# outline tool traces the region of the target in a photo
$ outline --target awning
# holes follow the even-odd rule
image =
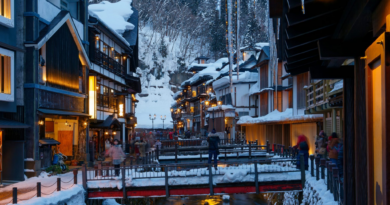
[[[91,121],[90,126],[90,128],[106,128],[111,129],[115,127],[118,128],[122,127],[121,126],[120,122],[112,115],[109,115],[103,122],[99,123],[92,123]]]
[[[91,115],[84,113],[75,112],[67,111],[58,110],[46,109],[38,109],[38,111],[45,114],[58,115],[76,116],[83,116],[88,117]]]
[[[29,128],[30,126],[26,124],[19,122],[11,120],[5,119],[0,119],[0,128],[9,128],[13,129],[24,128]]]
[[[56,145],[61,143],[56,140],[48,138],[43,138],[45,139],[40,139],[39,142],[41,145]]]

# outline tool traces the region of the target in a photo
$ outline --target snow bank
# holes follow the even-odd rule
[[[343,89],[343,80],[341,80],[337,82],[334,84],[334,88],[328,93],[332,93],[337,91]]]
[[[17,203],[20,204],[35,204],[56,205],[84,205],[85,203],[85,191],[82,186],[83,185],[76,185],[71,188],[67,190],[63,190],[60,192],[54,192],[53,194],[46,196],[42,194],[42,197],[36,198],[38,197],[35,197],[31,199],[26,201],[21,201]]]
[[[248,124],[269,123],[272,122],[293,121],[299,120],[322,119],[323,115],[321,114],[306,115],[302,114],[298,115],[293,115],[293,108],[289,108],[284,111],[285,112],[280,112],[277,110],[275,110],[270,113],[266,115],[261,117],[253,118],[249,116],[244,116],[240,117],[240,120],[236,123],[241,125]]]
[[[228,195],[223,195],[222,198],[224,201],[229,201],[230,200],[230,196]]]
[[[103,201],[102,205],[119,205],[121,204],[117,203],[115,199],[107,199]]]

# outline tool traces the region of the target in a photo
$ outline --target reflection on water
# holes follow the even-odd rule
[[[262,194],[236,194],[234,195],[230,195],[230,200],[228,201],[224,201],[222,200],[222,196],[202,196],[180,197],[170,197],[166,199],[164,199],[158,200],[157,205],[205,205],[206,201],[210,205],[242,205],[266,205],[267,200],[266,200]]]

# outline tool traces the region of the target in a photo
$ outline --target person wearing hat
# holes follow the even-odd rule
[[[108,156],[112,158],[112,162],[114,166],[115,170],[115,175],[118,176],[119,176],[120,166],[121,162],[122,162],[126,155],[124,153],[122,149],[119,145],[119,143],[118,139],[114,139],[113,146],[112,145],[106,154],[106,156]]]

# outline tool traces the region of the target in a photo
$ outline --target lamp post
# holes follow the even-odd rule
[[[165,114],[163,118],[162,114],[160,117],[163,122],[163,130],[164,128],[164,121],[166,120],[166,116]]]
[[[149,114],[149,119],[152,120],[152,130],[154,130],[154,121],[156,118],[156,114],[154,114],[153,118],[151,114]]]

